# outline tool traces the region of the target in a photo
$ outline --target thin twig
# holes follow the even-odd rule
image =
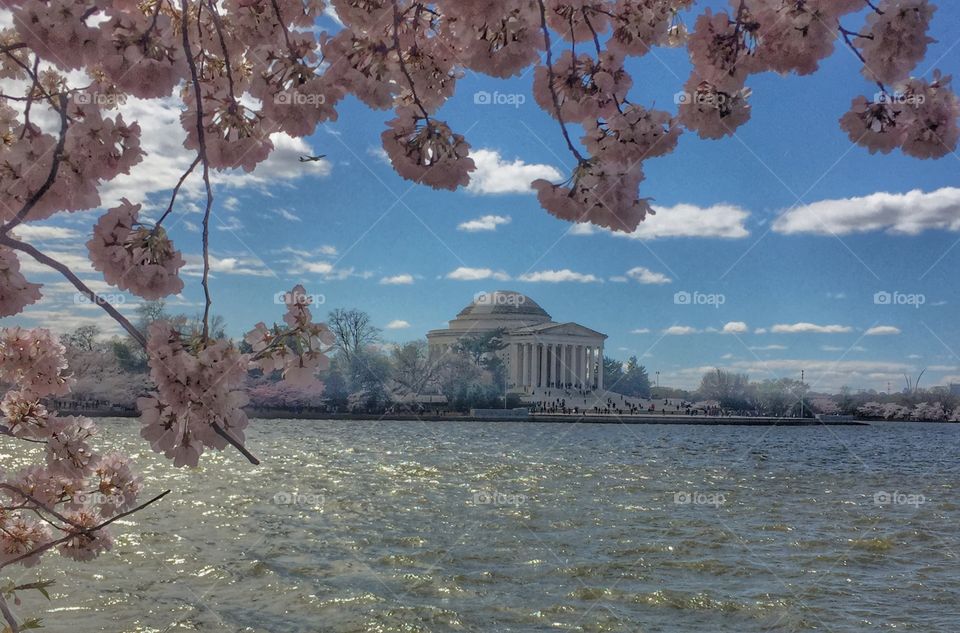
[[[17,563],[45,552],[80,535],[89,535],[121,519],[131,515],[141,510],[158,501],[169,494],[172,490],[167,490],[150,500],[128,511],[119,514],[99,524],[89,528],[73,531],[61,538],[38,547],[33,550],[1,564],[0,569]]]
[[[196,166],[200,161],[199,154],[194,160],[189,167],[181,176],[178,182],[173,190],[169,204],[166,210],[156,223],[157,227],[161,224],[171,212],[180,189],[186,179],[193,171]]]
[[[553,68],[550,37],[546,19],[546,9],[543,0],[538,0],[540,12],[542,30],[544,35],[544,39],[546,52],[546,64],[548,71],[549,86],[557,118],[562,131],[563,136],[571,152],[580,163],[587,162],[573,144],[561,113],[561,109],[558,95],[554,83],[555,77]]]
[[[20,630],[15,617],[10,610],[2,593],[0,593],[0,612],[8,623],[11,633],[19,633]]]
[[[14,218],[0,229],[0,236],[6,236],[11,229],[22,222],[40,199],[52,186],[57,176],[60,164],[62,160],[68,124],[66,107],[67,99],[65,94],[59,94],[60,106],[59,110],[61,123],[59,138],[54,151],[51,167],[46,180],[28,199]]]
[[[206,206],[203,221],[202,231],[203,265],[202,286],[204,291],[205,303],[203,318],[202,337],[204,342],[208,341],[209,329],[209,314],[212,301],[209,290],[209,221],[212,209],[213,195],[209,177],[209,168],[205,144],[205,133],[203,122],[202,90],[196,64],[191,51],[188,29],[188,0],[181,0],[181,7],[183,23],[182,34],[183,47],[190,71],[195,94],[197,115],[198,154],[203,166],[203,178],[206,190]]]

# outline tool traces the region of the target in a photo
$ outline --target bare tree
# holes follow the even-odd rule
[[[344,355],[346,361],[351,361],[367,347],[380,341],[380,330],[372,325],[370,317],[367,313],[354,309],[346,310],[338,308],[330,312],[328,319],[328,324],[336,339],[335,348]]]
[[[410,393],[416,396],[424,392],[431,383],[437,382],[443,363],[433,361],[429,356],[428,347],[425,341],[419,340],[394,347],[392,351],[392,359],[394,367],[393,377],[394,381]]]

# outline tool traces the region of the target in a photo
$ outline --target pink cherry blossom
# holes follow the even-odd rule
[[[556,118],[553,91],[556,95],[562,120],[574,122],[615,115],[632,84],[632,79],[623,67],[623,59],[617,54],[605,53],[598,61],[583,53],[574,57],[570,51],[565,51],[553,66],[552,79],[550,69],[542,65],[536,68],[534,76],[534,96],[540,107]]]
[[[164,229],[160,226],[148,226],[138,222],[140,204],[134,205],[122,198],[121,204],[109,210],[95,225],[92,239],[88,241],[87,245],[94,268],[103,272],[105,280],[111,284],[147,299],[157,299],[180,292],[184,285],[177,272],[185,264],[180,252],[175,250]]]
[[[84,528],[93,528],[104,521],[94,509],[81,509],[64,515],[73,523],[64,527],[68,535],[73,535],[56,549],[65,557],[78,561],[91,561],[102,553],[112,549],[113,539],[108,529],[104,528],[90,532],[83,531],[72,526],[78,526]]]
[[[684,126],[698,134],[703,139],[716,139],[734,134],[737,128],[747,122],[750,118],[749,89],[740,89],[731,94],[719,90],[708,82],[697,83],[695,77],[688,82],[682,103],[679,108],[679,117]]]
[[[926,54],[928,44],[935,41],[926,34],[935,9],[927,0],[882,0],[877,7],[878,11],[872,11],[868,14],[865,32],[869,37],[858,37],[855,41],[865,60],[863,75],[873,81],[891,84],[906,79],[914,67]]]
[[[21,273],[19,260],[15,252],[7,248],[0,246],[0,317],[12,316],[22,311],[24,307],[35,303],[41,299],[40,289],[41,285],[28,282]]]
[[[33,396],[59,396],[68,393],[72,380],[66,373],[67,366],[64,347],[48,329],[0,328],[0,380],[17,385],[22,393],[27,393]]]
[[[395,119],[388,122],[389,127],[382,135],[383,146],[395,169],[403,177],[435,188],[452,190],[469,183],[469,173],[476,169],[474,162],[469,156],[470,146],[461,135],[455,134],[444,122],[418,116],[412,108],[399,108]]]

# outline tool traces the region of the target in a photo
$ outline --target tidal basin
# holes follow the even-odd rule
[[[231,453],[211,455],[198,471],[176,470],[150,452],[136,434],[136,420],[102,420],[101,442],[130,450],[145,476],[145,496],[172,487],[174,494],[115,529],[115,548],[96,565],[73,564],[55,556],[43,572],[57,580],[52,603],[32,598],[22,612],[43,617],[48,632],[122,632],[203,631],[313,633],[500,631],[668,632],[865,631],[954,632],[960,630],[960,507],[958,503],[960,426],[904,423],[853,427],[754,428],[702,426],[255,420],[247,442],[265,462],[255,469]],[[16,466],[16,458],[2,454],[3,466]]]

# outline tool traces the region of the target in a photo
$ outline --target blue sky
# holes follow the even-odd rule
[[[647,162],[642,191],[662,212],[631,238],[576,227],[548,216],[531,193],[519,192],[531,174],[568,173],[571,162],[555,122],[533,102],[530,75],[503,81],[468,73],[439,115],[467,137],[482,164],[480,187],[452,193],[417,186],[398,177],[378,152],[379,136],[391,113],[371,111],[351,97],[339,105],[340,118],[303,141],[282,139],[274,156],[254,173],[221,175],[213,232],[215,312],[225,315],[234,336],[258,321],[280,319],[272,296],[299,281],[326,300],[319,310],[352,306],[368,311],[391,342],[415,339],[450,319],[480,291],[510,288],[530,295],[559,321],[576,321],[609,334],[606,354],[621,358],[636,354],[666,384],[694,386],[705,367],[720,366],[747,372],[755,379],[805,374],[815,389],[902,387],[904,372],[913,375],[927,367],[926,386],[960,380],[957,268],[960,251],[960,156],[921,162],[898,154],[873,155],[851,144],[837,122],[855,96],[875,94],[851,52],[842,46],[810,77],[762,75],[751,78],[753,117],[733,138],[706,142],[684,132],[674,154]],[[106,207],[122,194],[153,209],[165,205],[170,187],[190,158],[182,149],[175,101],[126,104],[131,117],[140,117],[151,156],[129,177],[103,188]],[[675,112],[674,97],[691,71],[685,51],[660,49],[628,66],[634,77],[633,101]],[[45,300],[16,321],[64,329],[89,322],[110,326],[91,306],[76,306],[60,280],[29,263],[30,279],[50,283]],[[97,213],[88,212],[50,221],[21,235],[78,264],[88,280],[99,276],[82,267],[83,246]],[[201,297],[196,265],[199,181],[191,181],[171,234],[191,260],[185,293],[171,301],[172,309],[195,313]],[[960,7],[940,2],[932,34],[937,40],[917,73],[960,70]],[[475,103],[480,91],[523,97],[520,105]],[[676,304],[676,294],[701,297],[722,295],[722,305]],[[327,154],[329,163],[300,164],[295,155],[309,150]],[[877,292],[890,292],[894,305],[874,302]],[[858,29],[863,18],[852,16],[844,24]],[[135,299],[125,296],[123,310],[133,312]],[[677,221],[691,214],[697,222]]]

